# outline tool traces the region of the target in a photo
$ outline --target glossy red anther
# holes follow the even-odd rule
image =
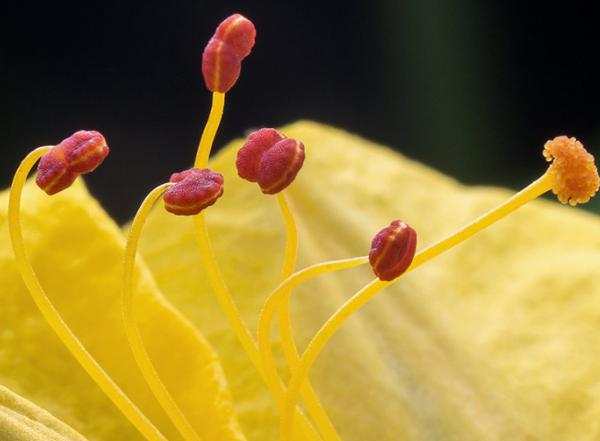
[[[369,261],[376,276],[383,281],[390,281],[395,279],[405,272],[412,262],[416,251],[417,235],[416,231],[407,224],[399,220],[393,220],[391,224],[380,231],[376,234],[372,241],[369,256]]]
[[[222,22],[204,50],[202,61],[202,71],[206,86],[210,91],[224,93],[231,89],[239,77],[241,70],[241,62],[250,53],[255,41],[256,31],[252,22],[240,14],[233,14]]]
[[[286,137],[274,128],[263,128],[250,134],[245,144],[238,152],[236,163],[239,176],[251,182],[256,182],[258,178],[258,172],[261,158],[265,151],[272,147],[277,142],[282,140]]]
[[[70,137],[64,140],[61,144],[65,151],[65,157],[71,171],[82,174],[88,173],[94,170],[99,166],[109,153],[109,149],[102,134],[96,131],[78,131]]]
[[[170,212],[177,215],[193,215],[197,214],[209,206],[213,205],[220,196],[222,196],[224,189],[224,180],[222,175],[209,169],[197,169],[193,168],[179,173],[175,173],[171,176],[170,181],[175,184],[165,191],[164,196],[165,209]]]
[[[284,189],[292,183],[303,164],[305,157],[304,145],[299,141],[289,138],[272,128],[264,128],[250,134],[246,142],[238,152],[236,163],[239,176],[251,182],[257,182],[264,194],[275,194]]]
[[[39,160],[36,184],[49,195],[57,193],[69,187],[79,175],[91,172],[99,166],[109,153],[109,149],[104,138],[98,131],[78,131],[55,146]]]

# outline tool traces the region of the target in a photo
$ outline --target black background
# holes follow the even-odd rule
[[[224,119],[215,146],[222,145],[252,127],[281,125],[299,119],[312,119],[338,126],[385,144],[467,182],[522,187],[546,169],[540,153],[544,141],[561,133],[579,137],[593,153],[600,154],[599,80],[595,65],[598,54],[597,13],[584,2],[570,1],[554,7],[548,2],[457,0],[370,1],[366,2],[198,1],[125,3],[108,1],[71,4],[57,2],[6,4],[1,11],[0,93],[1,139],[0,185],[7,186],[19,160],[35,146],[57,142],[80,128],[101,130],[106,136],[113,153],[88,182],[93,192],[116,219],[122,222],[130,218],[146,192],[176,171],[190,166],[210,102],[210,94],[204,87],[200,69],[201,52],[219,22],[234,11],[252,18],[258,33],[254,52],[244,61],[242,77],[228,95]]]

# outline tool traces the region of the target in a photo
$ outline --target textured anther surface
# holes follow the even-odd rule
[[[236,165],[239,176],[251,182],[257,182],[264,194],[274,194],[280,192],[292,183],[302,166],[305,158],[305,152],[304,145],[299,141],[286,137],[278,131],[272,128],[264,128],[250,134],[247,140],[237,154]]]
[[[224,180],[222,175],[209,169],[197,169],[193,168],[179,173],[175,173],[171,176],[170,181],[175,184],[165,191],[164,197],[165,209],[170,212],[177,215],[193,215],[197,214],[209,206],[213,205],[223,193],[224,189]]]
[[[553,191],[561,202],[565,204],[575,205],[588,202],[597,192],[600,184],[598,173],[593,157],[576,138],[570,138],[566,136],[559,136],[545,143],[543,154],[548,161],[552,161],[549,171],[554,179]]]
[[[415,230],[405,223],[399,220],[394,220],[391,224],[380,231],[373,238],[369,255],[369,261],[376,276],[382,280],[389,281],[398,277],[406,271],[410,265],[414,257],[416,250],[417,234]]]
[[[243,147],[239,150],[237,155],[236,166],[239,176],[251,182],[256,182],[258,174],[261,159],[266,150],[270,148],[279,141],[283,140],[285,136],[274,128],[263,128],[250,134]]]
[[[109,153],[109,149],[103,136],[98,131],[78,131],[55,146],[40,159],[36,180],[37,185],[49,195],[57,193],[69,187],[80,174],[85,174],[93,171],[100,165]]]
[[[204,51],[202,61],[202,70],[205,83],[208,89],[213,92],[225,93],[231,89],[239,77],[241,70],[241,61],[250,54],[255,41],[256,31],[252,22],[240,14],[233,14],[222,22],[217,28],[216,32],[207,45]]]
[[[64,150],[66,160],[69,166],[70,171],[77,173],[84,174],[94,171],[102,162],[108,154],[109,150],[103,135],[96,131],[78,131],[70,137],[61,142],[61,145]]]
[[[276,194],[284,189],[292,183],[302,166],[305,158],[305,150],[303,144],[299,141],[287,138],[278,142],[265,152],[262,157],[260,163],[257,177],[257,181],[263,193],[268,194]]]

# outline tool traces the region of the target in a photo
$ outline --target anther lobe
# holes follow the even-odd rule
[[[283,140],[285,136],[275,129],[271,128],[263,128],[250,134],[245,144],[238,152],[236,163],[239,176],[251,182],[256,182],[258,174],[261,158],[265,152],[279,141]]]
[[[177,215],[193,215],[197,214],[209,206],[213,205],[220,196],[222,196],[224,189],[224,180],[222,175],[209,169],[191,169],[178,173],[174,173],[169,180],[174,184],[166,190],[163,198],[165,203],[166,210]]]
[[[55,194],[69,187],[79,175],[70,171],[67,164],[63,150],[55,147],[42,157],[38,165],[38,170],[36,178],[37,185],[49,195]]]
[[[71,171],[82,174],[91,172],[99,166],[109,153],[109,149],[103,136],[98,131],[78,131],[70,137],[65,140],[61,143],[65,151],[65,156],[68,164]]]
[[[36,181],[37,185],[50,195],[57,193],[69,187],[79,175],[91,172],[100,165],[109,153],[109,149],[103,136],[98,131],[78,131],[55,146],[45,155],[40,159]]]
[[[218,27],[214,35],[210,40],[204,51],[202,59],[202,71],[206,86],[210,91],[224,93],[231,89],[239,77],[241,70],[241,61],[250,54],[255,41],[256,31],[251,21],[239,14],[234,14],[222,22]]]
[[[305,158],[305,150],[302,142],[289,138],[272,128],[264,128],[250,134],[246,142],[238,152],[236,163],[239,176],[251,182],[257,182],[264,194],[274,194],[280,192],[292,183],[302,166]]]
[[[376,276],[380,279],[386,281],[391,281],[403,274],[409,267],[412,262],[416,251],[417,235],[415,230],[407,224],[399,220],[394,220],[391,224],[380,231],[376,234],[372,241],[369,256],[369,261]]]
[[[261,159],[257,177],[257,181],[263,193],[268,194],[275,194],[286,188],[295,178],[303,164],[305,157],[304,147],[301,142],[290,138],[287,138],[278,142],[264,153]]]

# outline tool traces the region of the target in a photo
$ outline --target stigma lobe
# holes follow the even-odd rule
[[[109,149],[103,136],[97,131],[82,131],[75,133],[55,146],[39,160],[36,184],[49,195],[55,194],[69,187],[80,174],[85,174],[93,171],[100,165],[109,153]]]
[[[256,31],[252,22],[240,14],[233,14],[220,24],[204,50],[202,60],[202,70],[205,83],[208,89],[213,92],[225,93],[231,89],[239,77],[241,70],[241,61],[249,55],[255,43]]]
[[[222,175],[209,169],[200,169],[192,168],[179,173],[175,173],[171,175],[170,182],[174,184],[165,191],[163,198],[166,210],[176,215],[194,215],[199,213],[204,209],[214,204],[222,195],[224,191],[224,180]]]
[[[417,234],[415,230],[407,224],[399,220],[394,220],[386,227],[377,233],[372,241],[369,256],[369,261],[376,276],[383,281],[390,281],[395,279],[404,273],[409,267],[415,255],[417,239]]]
[[[549,172],[554,179],[552,191],[563,204],[575,205],[588,202],[598,191],[600,184],[600,179],[593,157],[575,137],[559,136],[545,143],[543,154],[547,161],[552,162],[549,168]]]
[[[272,128],[264,128],[250,134],[246,142],[238,152],[236,166],[239,176],[251,182],[257,182],[263,193],[268,194],[275,194],[281,191],[291,184],[297,175],[303,164],[305,157],[304,145],[299,141],[286,137],[278,131]]]

